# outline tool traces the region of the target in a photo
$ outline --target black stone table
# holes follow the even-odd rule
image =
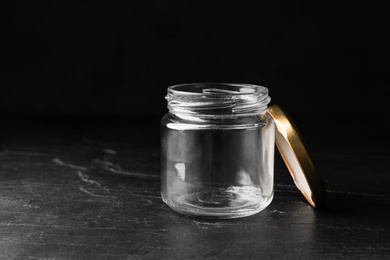
[[[326,207],[318,210],[311,208],[296,188],[278,153],[275,160],[275,197],[271,205],[259,214],[246,218],[230,220],[206,220],[186,217],[173,212],[162,202],[159,192],[159,122],[154,118],[145,125],[129,116],[115,119],[103,118],[88,119],[78,118],[34,118],[4,119],[1,124],[0,149],[0,259],[186,259],[190,258],[235,259],[390,259],[390,160],[389,143],[385,125],[371,118],[349,117],[336,119],[331,116],[323,116],[309,122],[303,117],[296,122],[301,129],[323,175],[327,188],[328,201]]]

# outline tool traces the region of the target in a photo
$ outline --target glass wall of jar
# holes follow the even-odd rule
[[[273,200],[273,177],[275,126],[271,117],[266,113],[267,105],[270,101],[267,88],[260,86],[246,84],[202,83],[200,84],[182,84],[169,87],[167,96],[169,112],[162,118],[161,135],[162,154],[161,167],[161,195],[163,200],[169,207],[178,212],[187,215],[214,218],[234,218],[252,215],[262,210]]]

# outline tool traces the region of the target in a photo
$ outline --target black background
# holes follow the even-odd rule
[[[1,4],[0,14],[1,26],[0,110],[3,115],[67,115],[74,116],[155,115],[159,117],[167,111],[164,97],[168,85],[192,82],[239,82],[263,85],[269,88],[273,103],[277,103],[292,114],[307,113],[341,113],[346,115],[371,113],[388,114],[390,41],[389,1],[339,1],[335,2],[291,1],[265,1],[257,3],[246,1],[147,1],[11,1]]]

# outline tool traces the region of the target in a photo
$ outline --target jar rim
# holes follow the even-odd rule
[[[173,85],[168,88],[168,93],[172,94],[201,96],[208,95],[227,95],[231,96],[252,95],[259,95],[268,94],[268,88],[261,86],[252,84],[242,83],[231,83],[209,82],[204,82],[202,83],[186,83]]]
[[[268,88],[261,86],[251,84],[239,83],[185,83],[168,87],[167,96],[165,97],[168,102],[168,108],[171,113],[177,114],[195,115],[199,117],[223,117],[243,115],[256,115],[265,113],[267,106],[270,101],[268,93]]]

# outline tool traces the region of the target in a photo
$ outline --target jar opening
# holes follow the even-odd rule
[[[210,116],[214,117],[225,116],[250,115],[261,114],[266,113],[267,105],[270,101],[270,97],[268,95],[268,90],[266,87],[248,84],[213,83],[191,83],[187,84],[174,85],[168,88],[168,94],[166,98],[168,102],[168,108],[172,114],[195,114],[199,116]]]
[[[174,85],[168,88],[168,92],[181,94],[185,93],[189,95],[204,94],[236,95],[251,94],[255,94],[260,92],[269,91],[265,87],[253,85],[245,84],[240,84],[218,83],[191,83],[187,84]]]

